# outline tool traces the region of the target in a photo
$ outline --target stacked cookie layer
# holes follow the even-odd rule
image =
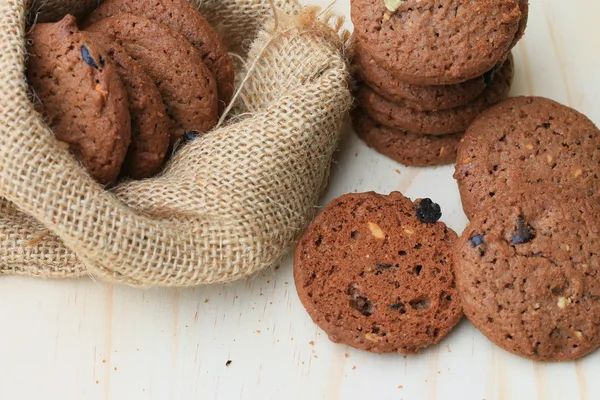
[[[359,107],[352,115],[357,133],[369,145],[378,151],[406,165],[422,166],[452,163],[456,157],[456,150],[462,134],[480,113],[508,96],[514,73],[514,65],[510,51],[522,36],[526,26],[528,10],[528,1],[508,0],[493,2],[467,2],[460,0],[395,1],[373,0],[351,0],[352,17],[355,27],[353,50],[354,73],[358,81],[357,96]]]
[[[38,106],[59,140],[65,143],[98,182],[105,184],[113,183],[121,176],[142,179],[152,176],[160,170],[172,145],[185,136],[192,136],[212,129],[217,122],[218,114],[232,98],[234,73],[227,50],[219,35],[191,4],[184,0],[108,0],[99,6],[79,26],[73,16],[67,15],[61,22],[36,25],[30,35],[28,79],[38,101]]]

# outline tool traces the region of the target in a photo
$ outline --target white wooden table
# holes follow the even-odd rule
[[[329,342],[326,336],[313,324],[299,302],[293,286],[291,257],[287,257],[279,266],[252,279],[227,286],[204,287],[191,290],[141,290],[112,286],[90,280],[54,282],[14,278],[0,278],[0,400],[41,399],[276,399],[467,399],[600,399],[600,351],[576,363],[542,364],[520,359],[495,347],[465,320],[441,344],[418,356],[374,355]],[[544,95],[575,107],[600,124],[600,0],[531,0],[531,15],[527,35],[515,51],[517,75],[513,93]],[[397,189],[412,197],[431,197],[443,206],[445,222],[460,232],[466,224],[450,167],[423,169],[406,168],[374,153],[349,133],[343,143],[325,201],[347,192],[373,190],[384,193]],[[349,16],[349,0],[339,0],[336,9]],[[326,6],[330,0],[315,1]]]

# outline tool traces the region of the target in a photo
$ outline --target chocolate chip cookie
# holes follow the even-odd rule
[[[59,141],[67,143],[72,152],[89,172],[92,177],[102,184],[114,183],[117,179],[127,152],[131,136],[130,116],[126,91],[109,56],[95,43],[80,33],[76,25],[75,17],[68,15],[59,22],[36,25],[29,34],[29,39],[27,77],[36,98],[41,101],[40,110]]]
[[[106,18],[123,13],[128,13],[153,20],[166,26],[187,38],[192,45],[198,50],[204,62],[215,77],[219,98],[219,109],[223,110],[229,103],[232,97],[234,88],[234,69],[225,44],[218,34],[204,17],[188,1],[182,0],[107,0],[96,8],[87,18],[81,26],[88,27]]]
[[[446,135],[427,135],[411,134],[403,131],[385,127],[375,122],[361,109],[357,109],[351,114],[357,135],[370,147],[382,154],[404,165],[421,167],[428,166],[449,164],[455,162],[457,149],[463,135],[462,133],[458,133]]]
[[[351,14],[357,38],[361,41],[381,67],[391,72],[396,78],[413,84],[426,85],[454,84],[473,79],[492,69],[496,63],[508,53],[517,36],[522,17],[521,9],[517,0],[480,1],[446,0],[408,0],[400,2],[394,11],[389,10],[383,0],[351,0]]]
[[[383,125],[416,134],[430,134],[437,135],[465,131],[477,116],[485,110],[504,99],[508,96],[514,75],[514,67],[512,57],[509,57],[491,83],[477,99],[464,106],[448,110],[432,111],[419,111],[409,107],[406,103],[394,103],[379,95],[367,85],[359,85],[357,96],[358,101],[364,109],[374,120]]]
[[[480,212],[457,242],[454,253],[455,273],[465,313],[474,325],[493,342],[506,350],[523,357],[541,361],[560,361],[573,360],[584,356],[600,347],[600,231],[600,205],[581,191],[569,191],[553,186],[538,185],[501,194],[495,205]]]
[[[438,220],[441,215],[440,207],[428,199],[413,202],[396,192],[386,196],[370,193],[345,195],[333,201],[324,209],[307,230],[296,248],[294,267],[295,284],[301,301],[312,318],[329,336],[332,341],[377,353],[397,352],[404,353],[415,353],[441,340],[461,319],[462,311],[455,285],[452,269],[451,250],[457,235]]]
[[[124,85],[128,98],[129,110],[131,117],[131,144],[123,168],[123,174],[135,179],[142,179],[150,177],[156,174],[162,166],[170,144],[170,122],[159,91],[150,78],[136,61],[132,59],[116,41],[100,33],[82,31],[83,37],[99,46],[107,55],[114,65]]]
[[[534,185],[542,183],[553,183],[567,188],[572,187],[582,191],[588,196],[600,201],[600,130],[585,116],[570,108],[548,99],[537,97],[518,97],[509,99],[482,114],[467,131],[458,151],[458,162],[454,176],[458,183],[465,212],[470,218],[483,209],[499,195],[524,185]]]
[[[208,70],[196,48],[192,46],[186,38],[162,24],[131,14],[121,14],[101,20],[88,28],[89,32],[102,32],[118,42],[133,59],[137,61],[152,79],[160,91],[168,113],[173,122],[172,141],[179,139],[187,132],[205,132],[213,128],[218,118],[217,103],[217,89],[212,73]]]
[[[495,74],[504,63],[501,63],[483,75],[465,82],[453,85],[414,85],[395,78],[392,74],[378,65],[358,40],[353,41],[353,57],[354,71],[359,80],[367,84],[378,94],[392,102],[403,103],[407,106],[418,111],[427,111],[444,110],[459,107],[467,104],[479,97],[492,81]]]

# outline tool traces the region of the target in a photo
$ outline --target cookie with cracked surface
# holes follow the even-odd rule
[[[465,131],[477,116],[487,109],[501,101],[507,97],[511,87],[514,74],[514,66],[512,56],[511,55],[500,69],[491,83],[477,99],[463,106],[447,110],[431,111],[419,111],[410,107],[405,103],[394,103],[379,95],[367,85],[359,85],[357,96],[358,101],[368,114],[376,121],[383,125],[394,128],[404,130],[411,133],[439,135]]]
[[[504,349],[520,356],[540,361],[564,361],[578,359],[600,347],[600,280],[600,204],[578,191],[569,192],[553,186],[539,185],[504,194],[495,205],[480,212],[473,220],[456,244],[454,252],[455,274],[465,313],[474,325],[493,342]]]
[[[480,96],[493,79],[496,73],[504,63],[500,63],[488,72],[474,79],[462,83],[451,85],[414,85],[395,78],[390,72],[380,67],[358,40],[353,40],[353,64],[355,74],[359,80],[367,84],[380,95],[393,102],[404,103],[409,107],[418,111],[430,111],[450,109],[466,105]]]
[[[521,9],[517,0],[474,1],[454,0],[407,0],[400,3],[394,12],[390,11],[383,0],[351,0],[351,15],[356,35],[370,51],[372,55],[383,68],[391,72],[397,78],[410,83],[422,85],[443,85],[460,83],[477,77],[492,69],[509,51],[517,36],[522,18]]]
[[[131,14],[120,14],[104,19],[86,29],[89,31],[102,33],[112,38],[137,62],[152,79],[161,93],[168,114],[172,121],[172,142],[180,138],[187,132],[206,132],[215,126],[218,117],[217,104],[218,106],[217,89],[213,75],[204,63],[201,56],[186,38],[162,24]]]
[[[575,110],[551,100],[539,97],[515,97],[507,100],[484,113],[471,125],[458,149],[458,160],[454,176],[458,183],[465,213],[470,218],[493,202],[496,196],[522,186],[550,183],[576,188],[600,202],[600,130],[586,117]]]
[[[199,52],[205,64],[213,74],[217,85],[219,100],[219,110],[223,111],[232,98],[234,89],[234,69],[225,44],[217,32],[193,5],[184,0],[107,0],[98,6],[83,22],[82,27],[88,27],[106,18],[123,13],[127,13],[150,19],[167,26],[174,31],[186,37],[189,41]]]
[[[134,179],[143,179],[155,175],[163,165],[170,143],[170,122],[159,91],[152,81],[139,64],[128,55],[125,50],[112,39],[100,33],[83,31],[81,34],[101,48],[113,63],[121,79],[127,93],[131,123],[131,143],[123,167],[122,173]]]
[[[370,193],[345,195],[331,202],[317,217],[304,234],[295,251],[294,270],[295,284],[301,301],[315,323],[327,333],[332,341],[377,353],[415,353],[438,342],[449,333],[462,317],[462,311],[456,290],[452,268],[451,251],[457,235],[444,224],[436,221],[441,217],[440,207],[426,199],[414,202],[395,191],[387,196]]]
[[[67,143],[72,153],[77,157],[93,178],[102,184],[111,184],[117,180],[130,143],[131,131],[127,94],[114,65],[102,48],[90,40],[79,31],[76,25],[75,17],[68,15],[59,22],[36,25],[29,34],[30,41],[27,74],[28,81],[35,94],[41,102],[41,112],[59,141]]]
[[[413,134],[380,125],[374,121],[361,109],[355,109],[352,114],[353,123],[357,135],[370,147],[382,154],[404,165],[421,167],[428,166],[451,164],[456,160],[457,149],[463,135],[462,133],[458,133],[446,135],[425,135]]]

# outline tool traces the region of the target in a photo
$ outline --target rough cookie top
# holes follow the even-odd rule
[[[441,340],[461,318],[462,312],[456,291],[452,269],[451,250],[457,235],[441,222],[435,222],[442,216],[438,205],[426,200],[414,203],[397,192],[386,196],[370,193],[345,195],[331,202],[308,228],[296,249],[294,271],[295,282],[301,301],[315,322],[329,334],[331,340],[374,352],[392,352],[413,353]]]
[[[503,348],[520,356],[543,361],[571,360],[581,357],[594,350],[600,345],[600,275],[600,205],[580,192],[568,192],[553,186],[541,185],[502,196],[493,208],[487,209],[475,218],[456,244],[454,255],[456,277],[466,315],[490,340]]]
[[[498,195],[520,186],[544,183],[552,183],[580,189],[591,197],[600,200],[600,130],[584,115],[570,108],[548,99],[537,97],[518,97],[506,100],[479,116],[467,131],[458,151],[458,162],[454,176],[458,183],[466,214],[471,218]]]
[[[485,0],[475,1],[453,0],[408,0],[400,2],[396,11],[392,12],[387,8],[384,0],[351,0],[351,12],[356,34],[369,50],[370,54],[386,69],[393,73],[397,78],[416,84],[452,84],[472,79],[487,72],[508,53],[514,41],[521,22],[521,11],[518,0]]]

